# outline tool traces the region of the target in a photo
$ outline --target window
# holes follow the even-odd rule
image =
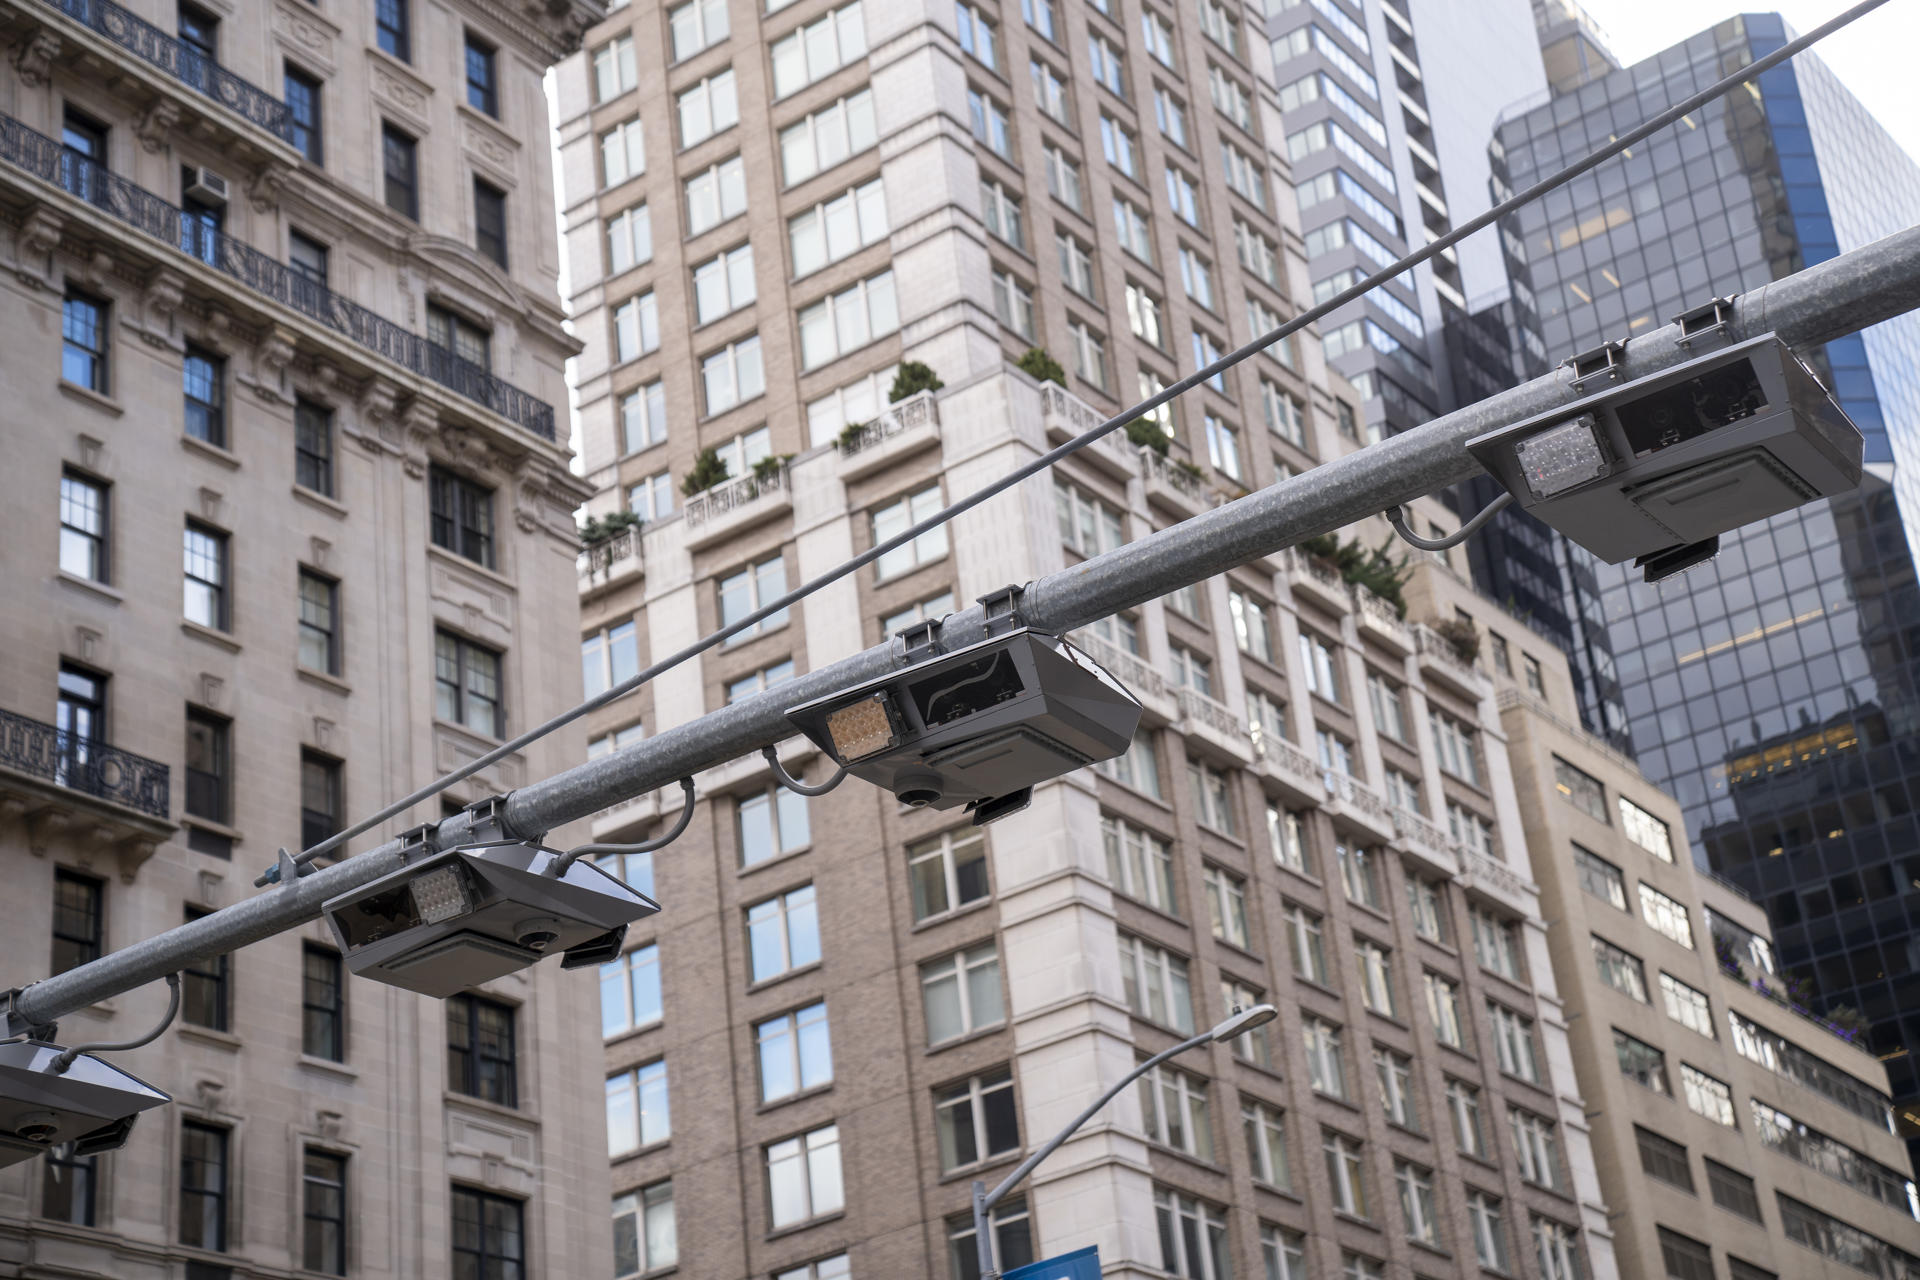
[[[1142,6],[1141,23],[1143,45],[1149,55],[1162,65],[1169,68],[1175,67],[1174,54],[1174,38],[1171,26],[1166,19],[1149,7]]]
[[[677,62],[727,39],[729,35],[729,22],[725,0],[690,0],[669,10],[668,15],[673,60]]]
[[[57,677],[56,737],[53,779],[60,785],[70,785],[86,778],[93,763],[92,747],[103,740],[106,679],[62,662]]]
[[[1665,1056],[1662,1051],[1615,1028],[1613,1034],[1616,1056],[1622,1073],[1630,1079],[1662,1095],[1671,1096],[1672,1091],[1666,1068]]]
[[[1432,1171],[1404,1161],[1396,1161],[1394,1168],[1402,1218],[1409,1238],[1439,1248],[1441,1240]]]
[[[1726,1084],[1683,1062],[1680,1067],[1685,1099],[1689,1108],[1702,1116],[1728,1127],[1736,1127],[1731,1091]]]
[[[334,443],[332,410],[303,398],[297,398],[295,408],[295,481],[299,486],[328,497],[334,497]]]
[[[901,498],[872,512],[872,537],[875,545],[889,541],[936,513],[941,507],[941,495],[937,480],[933,485]],[[939,525],[920,534],[910,541],[883,554],[876,562],[876,578],[882,581],[946,557],[948,550],[948,534],[946,525]]]
[[[1199,227],[1201,218],[1199,188],[1197,182],[1182,170],[1169,164],[1164,171],[1165,185],[1169,202],[1176,217],[1190,226]]]
[[[1581,889],[1623,911],[1628,910],[1623,876],[1619,868],[1576,844],[1572,847]]]
[[[524,1205],[520,1200],[456,1186],[451,1191],[452,1225],[451,1249],[455,1275],[474,1280],[519,1280],[525,1273],[525,1242]]]
[[[1271,745],[1284,741],[1289,737],[1284,706],[1265,693],[1249,687],[1247,691],[1246,706],[1249,731],[1256,754],[1263,757],[1270,752],[1277,753]]]
[[[1534,1047],[1532,1020],[1494,1001],[1488,1001],[1487,1006],[1494,1037],[1497,1060],[1501,1070],[1536,1084],[1542,1083]]]
[[[1316,1091],[1337,1098],[1348,1098],[1341,1043],[1341,1028],[1312,1017],[1304,1017],[1301,1022],[1310,1086]]]
[[[1729,1280],[1779,1280],[1777,1274],[1729,1255],[1727,1260],[1729,1271]]]
[[[1552,1121],[1519,1108],[1509,1107],[1508,1111],[1518,1170],[1523,1180],[1554,1189],[1561,1188],[1557,1134]]]
[[[648,291],[628,299],[613,311],[614,337],[614,358],[616,363],[625,363],[657,350],[660,343],[660,330],[655,292]]]
[[[1632,843],[1665,862],[1672,863],[1674,858],[1668,825],[1641,808],[1622,795],[1617,799],[1622,831]]]
[[[1035,338],[1033,293],[1028,285],[1013,275],[996,267],[991,271],[991,284],[995,314],[999,322],[1025,340],[1032,342]]]
[[[1672,1280],[1716,1280],[1710,1250],[1707,1245],[1662,1227],[1656,1227],[1665,1274]]]
[[[1776,1198],[1785,1235],[1792,1241],[1852,1268],[1877,1276],[1911,1275],[1920,1263],[1910,1254],[1814,1207],[1776,1191]]]
[[[187,711],[186,773],[187,789],[185,813],[223,826],[231,822],[231,722],[223,717],[191,707]]]
[[[312,943],[304,943],[302,957],[302,1054],[334,1062],[344,1061],[346,1031],[342,963],[339,953]]]
[[[1601,982],[1643,1003],[1648,1003],[1648,990],[1642,960],[1594,934],[1590,940]]]
[[[1230,1040],[1229,1047],[1234,1057],[1264,1068],[1271,1068],[1271,1058],[1267,1031],[1263,1028],[1256,1028]],[[1220,985],[1222,1007],[1230,1015],[1236,1011],[1253,1008],[1264,1002],[1263,993],[1237,980],[1223,976]]]
[[[213,1251],[227,1250],[228,1155],[229,1130],[189,1119],[182,1122],[180,1169],[180,1244]]]
[[[1212,932],[1215,937],[1246,950],[1250,945],[1246,906],[1246,888],[1244,879],[1218,867],[1208,865],[1202,873]]]
[[[866,50],[861,4],[856,0],[773,42],[771,53],[774,99],[783,98],[863,56]]]
[[[816,111],[781,131],[779,138],[784,182],[791,185],[838,165],[849,157],[872,148],[878,142],[871,89],[863,89]],[[1006,117],[1000,112],[1001,141],[1007,144]],[[975,129],[977,137],[981,128],[981,116],[976,112]]]
[[[1404,876],[1410,914],[1416,935],[1441,943],[1447,943],[1450,939],[1449,913],[1445,883],[1428,879],[1415,873],[1409,868]]]
[[[1423,976],[1425,998],[1431,1022],[1437,1039],[1442,1043],[1457,1048],[1465,1048],[1464,1026],[1460,1007],[1458,984],[1435,973],[1426,972]]]
[[[1379,854],[1375,851],[1347,843],[1343,840],[1334,848],[1348,899],[1377,910],[1385,910],[1380,884]]]
[[[1343,704],[1342,686],[1339,676],[1340,661],[1333,646],[1317,634],[1302,628],[1298,638],[1299,651],[1303,670],[1310,691],[1336,704]]]
[[[1103,815],[1101,824],[1110,884],[1117,891],[1172,915],[1179,915],[1171,849],[1168,842],[1119,819]]]
[[[979,9],[964,0],[958,0],[955,6],[957,37],[962,50],[991,70],[999,70],[1000,62],[996,28]]]
[[[1756,1223],[1762,1223],[1763,1219],[1753,1179],[1738,1171],[1709,1158],[1703,1158],[1711,1196],[1716,1205]],[[1740,1280],[1736,1271],[1734,1280]]]
[[[840,1211],[844,1204],[841,1159],[837,1125],[830,1124],[765,1148],[772,1224],[775,1229]]]
[[[1221,771],[1201,762],[1190,760],[1187,768],[1190,794],[1195,807],[1197,821],[1206,826],[1229,835],[1237,834],[1237,820],[1226,775]]]
[[[889,269],[849,286],[800,311],[798,317],[803,369],[815,369],[899,329],[899,315],[893,272]]]
[[[430,531],[432,544],[490,568],[494,566],[493,490],[436,466],[429,468],[430,511]]]
[[[935,1091],[935,1114],[942,1172],[950,1173],[1020,1148],[1020,1138],[1011,1069],[1004,1067]]]
[[[1238,429],[1209,411],[1204,416],[1204,427],[1210,464],[1216,469],[1237,481],[1242,479],[1240,437]]]
[[[983,180],[980,185],[983,225],[990,234],[1019,250],[1025,251],[1026,241],[1020,200],[998,182]]]
[[[1474,731],[1455,718],[1437,710],[1429,710],[1429,720],[1439,764],[1443,771],[1474,786],[1483,785],[1479,771]]]
[[[767,791],[739,798],[736,802],[736,827],[742,867],[752,867],[773,858],[806,847],[811,840],[805,797],[785,788],[776,787]]]
[[[1664,972],[1658,977],[1667,1016],[1709,1039],[1716,1038],[1710,1003],[1706,994]]]
[[[1578,809],[1603,823],[1609,822],[1603,785],[1596,779],[1556,756],[1554,760],[1555,789]]]
[[[1908,1171],[1891,1169],[1838,1140],[1758,1100],[1750,1099],[1751,1118],[1763,1144],[1801,1163],[1838,1179],[1862,1194],[1912,1217],[1913,1182]]]
[[[697,236],[745,212],[746,192],[743,162],[739,156],[734,156],[686,178],[685,193],[689,236]]]
[[[1580,1255],[1575,1228],[1534,1214],[1532,1220],[1532,1232],[1542,1280],[1580,1280],[1586,1273]]]
[[[919,922],[987,898],[989,894],[984,836],[975,828],[963,828],[908,846],[907,852],[915,922]]]
[[[834,1079],[826,1004],[819,1002],[754,1025],[760,1070],[761,1100],[765,1104],[826,1085]]]
[[[445,308],[429,302],[427,306],[428,343],[439,350],[429,352],[430,358],[466,376],[475,371],[484,372],[490,367],[490,332]],[[476,367],[473,371],[461,370],[461,362]]]
[[[1451,1130],[1457,1147],[1463,1153],[1484,1159],[1488,1154],[1485,1132],[1483,1128],[1479,1088],[1449,1077],[1446,1084],[1446,1100]]]
[[[1693,1194],[1695,1189],[1685,1146],[1650,1130],[1634,1125],[1634,1131],[1641,1167],[1647,1175]]]
[[[1329,1130],[1323,1132],[1323,1146],[1332,1203],[1335,1211],[1363,1219],[1371,1218],[1361,1141]]]
[[[501,654],[448,632],[435,630],[436,717],[463,726],[486,737],[499,738],[505,736],[501,682]]]
[[[1689,949],[1694,946],[1689,914],[1685,906],[1643,882],[1638,886],[1641,911],[1644,920],[1670,939]]]
[[[1118,938],[1119,957],[1127,1004],[1134,1015],[1187,1035],[1194,1033],[1193,1012],[1188,961],[1159,947],[1122,932]]]
[[[388,208],[413,221],[419,221],[417,150],[416,140],[391,125],[382,124],[383,193],[384,202]]]
[[[603,132],[599,139],[603,176],[603,185],[609,189],[643,174],[646,166],[643,128],[641,119],[637,116]]]
[[[60,487],[59,569],[63,572],[101,583],[109,581],[108,516],[108,488],[105,484],[70,471],[63,471]]]
[[[1295,975],[1324,986],[1328,984],[1322,917],[1296,904],[1289,903],[1283,909],[1283,920],[1288,939],[1289,949]]]
[[[288,118],[293,145],[308,162],[319,166],[323,161],[323,138],[321,108],[321,84],[319,80],[300,71],[288,62],[283,69],[283,94],[288,110]]]
[[[298,572],[298,663],[305,669],[336,676],[340,674],[340,638],[338,622],[338,582],[302,567]]]
[[[650,944],[633,949],[600,967],[600,989],[603,1037],[608,1038],[658,1022],[662,1016],[662,1007],[659,950],[657,945]],[[647,888],[634,883],[643,893]]]
[[[760,343],[757,334],[731,344],[703,358],[701,368],[702,381],[708,415],[716,415],[763,394],[765,388]]]
[[[1090,301],[1097,301],[1097,278],[1092,250],[1070,233],[1060,232],[1055,235],[1056,252],[1062,281],[1067,288]],[[1157,311],[1153,322],[1157,323]],[[1132,304],[1138,306],[1136,298]]]
[[[1241,1110],[1242,1125],[1249,1152],[1249,1160],[1253,1179],[1281,1189],[1291,1189],[1291,1170],[1283,1117],[1279,1111],[1260,1103],[1243,1103]]]
[[[1484,1268],[1497,1272],[1506,1273],[1509,1267],[1504,1228],[1503,1202],[1498,1198],[1480,1190],[1468,1190],[1466,1198],[1476,1260]]]
[[[732,626],[786,593],[787,583],[783,556],[776,554],[768,559],[721,578],[717,587],[718,612],[721,627]],[[780,609],[735,635],[728,643],[736,643],[784,627],[789,619],[788,609]]]
[[[340,761],[303,748],[301,755],[301,844],[307,849],[331,837],[344,826],[344,808],[342,800],[342,766]]]
[[[1355,938],[1354,951],[1363,1005],[1370,1011],[1392,1017],[1397,1015],[1392,986],[1392,974],[1390,954],[1388,950],[1369,940]]]
[[[804,277],[869,245],[884,242],[889,229],[883,181],[878,177],[789,219],[788,228],[794,277]],[[743,301],[751,301],[751,287]]]
[[[468,33],[465,42],[465,61],[466,95],[468,105],[496,119],[500,115],[494,48]]]
[[[1040,58],[1034,57],[1029,60],[1029,72],[1037,107],[1043,114],[1070,131],[1074,129],[1069,88],[1064,77],[1054,70],[1051,64]]]
[[[57,975],[99,958],[103,950],[103,915],[104,881],[63,869],[55,869],[54,885],[51,974]]]
[[[1232,1280],[1230,1250],[1223,1209],[1156,1185],[1154,1195],[1161,1249],[1163,1270],[1186,1280]]]
[[[184,614],[187,620],[201,626],[223,631],[228,629],[228,535],[189,520],[184,533]]]
[[[634,43],[631,35],[624,35],[595,50],[592,55],[597,101],[603,103],[634,89],[637,83]]]
[[[62,1144],[47,1151],[42,1163],[42,1190],[40,1216],[49,1220],[85,1226],[95,1226],[98,1165],[96,1156],[74,1156],[70,1146]]]
[[[1230,142],[1221,141],[1220,151],[1227,187],[1264,212],[1268,206],[1267,181],[1266,171],[1250,156]],[[1241,95],[1245,92],[1234,85],[1234,92]]]
[[[1057,42],[1059,27],[1055,0],[1021,0],[1022,17],[1030,27],[1047,40]]]
[[[669,1139],[671,1132],[667,1069],[663,1059],[608,1078],[605,1085],[608,1152],[614,1159]]]
[[[1123,100],[1128,97],[1124,60],[1120,51],[1102,35],[1090,33],[1088,43],[1090,64],[1095,82]]]
[[[1097,774],[1159,800],[1164,800],[1158,765],[1157,751],[1150,731],[1137,731],[1126,753],[1116,758],[1096,763],[1094,767]]]
[[[677,1264],[677,1237],[671,1181],[664,1181],[612,1199],[614,1273],[616,1280],[623,1280]]]
[[[1153,94],[1156,122],[1160,132],[1176,145],[1185,148],[1189,148],[1189,134],[1185,104],[1166,89],[1156,86]]]
[[[410,0],[375,0],[376,35],[377,43],[382,51],[402,61],[410,61]]]
[[[1414,1131],[1421,1130],[1413,1085],[1413,1062],[1406,1056],[1378,1046],[1374,1048],[1373,1057],[1382,1098],[1383,1110],[1389,1122]]]
[[[968,97],[971,132],[976,140],[1003,159],[1012,160],[1012,134],[1006,108],[998,102],[981,91],[969,88]]]
[[[664,442],[668,436],[663,383],[656,379],[627,394],[620,403],[625,452],[630,453]],[[646,520],[658,520],[673,511],[673,492],[669,477],[663,472],[633,487],[629,494],[629,506]],[[634,491],[647,489],[651,485],[657,486],[657,492],[646,493],[643,500],[635,500]]]
[[[1545,693],[1542,667],[1538,659],[1528,654],[1522,654],[1524,676],[1528,691],[1537,696],[1544,697]]]
[[[1141,181],[1140,166],[1140,154],[1137,140],[1130,130],[1103,112],[1099,118],[1099,124],[1103,154],[1108,164],[1136,181]],[[1155,346],[1164,346],[1156,340]]]
[[[635,207],[623,210],[606,221],[609,269],[611,274],[617,275],[651,260],[652,250],[649,207],[644,203]]]
[[[954,604],[953,593],[949,590],[913,604],[881,619],[880,630],[883,637],[892,636],[918,623],[940,619],[953,612]]]
[[[929,1045],[938,1044],[982,1029],[1001,1025],[1005,1018],[996,945],[991,941],[919,966]]]
[[[1303,875],[1311,876],[1317,874],[1317,865],[1306,837],[1306,823],[1302,814],[1267,804],[1266,811],[1269,844],[1276,863]]]
[[[1117,235],[1122,249],[1150,267],[1156,264],[1149,216],[1127,200],[1116,196],[1112,203],[1113,216]]]
[[[460,994],[445,1000],[448,1040],[448,1088],[452,1091],[510,1107],[517,1107],[517,1068],[515,1011],[512,1006],[471,994]]]
[[[703,79],[676,95],[676,105],[683,149],[693,146],[718,133],[734,127],[738,122],[738,108],[734,74],[731,68]]]
[[[1051,195],[1077,212],[1085,214],[1084,191],[1080,167],[1057,146],[1047,142],[1042,149],[1048,189]]]
[[[346,1192],[347,1156],[306,1148],[303,1153],[303,1224],[302,1265],[306,1270],[335,1275],[346,1275]]]

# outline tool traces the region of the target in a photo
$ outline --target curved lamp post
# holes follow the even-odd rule
[[[995,1269],[988,1219],[989,1212],[1044,1159],[1049,1156],[1108,1103],[1152,1068],[1182,1053],[1208,1043],[1226,1042],[1276,1019],[1278,1010],[1269,1003],[1246,1008],[1235,1007],[1230,1016],[1210,1029],[1147,1059],[1074,1118],[1065,1128],[1030,1155],[989,1192],[984,1182],[976,1179],[972,1185],[972,1210],[981,1280],[995,1280],[999,1273]]]

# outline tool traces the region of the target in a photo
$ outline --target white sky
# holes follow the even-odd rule
[[[1823,40],[1812,50],[1912,156],[1920,157],[1920,76],[1915,73],[1915,53],[1920,50],[1920,7],[1911,0],[1894,0]],[[1740,12],[1780,12],[1795,33],[1804,33],[1850,7],[1853,0],[1755,0],[1742,4],[1730,0],[1582,0],[1587,11],[1606,32],[1611,50],[1627,66],[1685,39]]]

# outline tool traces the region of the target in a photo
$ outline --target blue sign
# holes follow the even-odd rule
[[[1100,1280],[1101,1273],[1097,1247],[1088,1247],[1068,1254],[1028,1264],[1002,1274],[1002,1280]]]

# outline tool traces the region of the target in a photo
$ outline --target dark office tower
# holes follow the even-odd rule
[[[1920,739],[1915,739],[1920,600],[1906,531],[1920,505],[1895,499],[1920,473],[1920,318],[1906,316],[1804,354],[1867,436],[1868,478],[1859,493],[1792,512],[1724,538],[1717,559],[1653,588],[1625,567],[1595,566],[1627,717],[1627,738],[1644,771],[1680,799],[1697,857],[1767,906],[1784,970],[1811,981],[1810,1006],[1846,1025],[1850,1008],[1869,1025],[1859,1040],[1886,1061],[1909,1139],[1919,1135],[1920,931]],[[1920,221],[1920,170],[1818,61],[1803,54],[1525,210],[1504,228],[1522,343],[1550,360],[1652,330],[1710,297],[1740,293]],[[1500,124],[1491,147],[1498,189],[1519,189],[1784,42],[1788,35],[1778,15],[1745,15]]]

